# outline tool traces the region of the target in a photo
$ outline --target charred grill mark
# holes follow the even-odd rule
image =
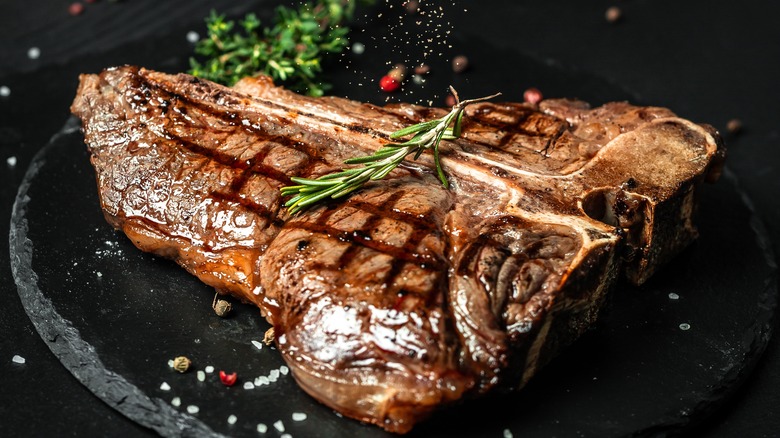
[[[353,245],[339,258],[338,267],[342,267],[353,259],[361,248],[365,247],[392,257],[395,268],[391,268],[385,283],[391,283],[405,263],[413,263],[428,271],[442,270],[445,266],[444,260],[433,255],[417,253],[418,247],[424,238],[438,230],[428,224],[424,227],[414,227],[410,237],[400,246],[393,246],[370,237],[371,231],[382,218],[389,218],[403,222],[407,216],[395,217],[387,212],[392,211],[396,202],[404,196],[404,191],[399,191],[383,202],[383,207],[379,207],[366,203],[351,203],[352,206],[370,214],[369,220],[359,229],[351,231],[340,230],[328,224],[330,218],[337,209],[332,207],[327,207],[314,222],[295,221],[287,224],[286,228],[295,228],[325,235]],[[373,208],[363,209],[369,205]]]

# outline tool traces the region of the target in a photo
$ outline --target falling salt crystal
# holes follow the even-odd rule
[[[0,97],[6,97],[10,96],[11,91],[9,87],[7,86],[0,86]]]
[[[253,382],[250,382],[248,381],[244,383],[243,388],[246,390],[251,390],[255,388],[255,386]]]
[[[200,37],[198,33],[194,31],[190,31],[186,34],[186,38],[188,42],[193,44],[198,42],[200,39]]]
[[[284,424],[283,424],[282,420],[279,420],[273,424],[274,428],[281,433],[283,433],[285,430]]]
[[[503,433],[503,437],[506,438],[513,438],[513,436],[512,432],[508,429],[504,429]]]
[[[681,330],[686,331],[690,329],[691,328],[690,324],[686,323],[681,323],[679,326],[679,327]]]
[[[187,408],[186,407],[188,413],[193,414],[197,414],[199,411],[199,407],[195,405],[188,405]]]
[[[255,340],[252,340],[251,342],[257,349],[261,350],[263,346],[264,345],[260,342]]]
[[[303,421],[307,419],[307,414],[299,412],[296,412],[292,413],[292,420],[297,421]]]
[[[200,370],[198,370],[196,376],[197,376],[197,380],[201,382],[204,382],[206,376],[204,371]]]
[[[10,156],[12,157],[8,157],[6,161],[7,161],[7,165],[12,168],[16,166],[17,162],[17,158],[14,156]]]
[[[179,407],[181,405],[181,401],[180,397],[175,397],[171,400],[171,404],[175,407]]]
[[[41,52],[39,48],[37,47],[30,47],[32,48],[28,49],[27,55],[29,59],[38,59],[40,56]]]
[[[287,375],[289,371],[289,369],[287,366],[283,365],[279,368],[280,373],[283,375]]]
[[[359,42],[355,42],[352,46],[351,48],[352,52],[358,55],[363,54],[365,50],[365,45]]]
[[[681,297],[677,294],[672,292],[668,294],[668,298],[672,300],[677,300]]]
[[[227,420],[228,424],[232,425],[236,423],[237,421],[237,416],[235,415],[230,415]]]
[[[160,389],[164,391],[168,391],[171,389],[170,385],[166,382],[162,382],[161,386],[160,384]]]
[[[171,368],[175,367],[174,366],[174,362],[173,360],[169,360],[168,362],[168,366]]]
[[[11,362],[19,364],[24,364],[26,361],[27,360],[23,357],[19,355],[14,355]]]
[[[205,372],[210,374],[214,372],[214,367],[209,365],[205,367]]]

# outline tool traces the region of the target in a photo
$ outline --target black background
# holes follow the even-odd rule
[[[635,101],[669,107],[683,117],[712,124],[723,131],[729,147],[728,166],[737,174],[767,226],[773,242],[780,242],[780,89],[780,28],[776,24],[780,3],[772,1],[623,1],[613,2],[624,11],[620,23],[608,24],[603,15],[613,1],[437,1],[444,9],[453,47],[440,47],[443,59],[458,53],[460,41],[473,52],[482,44],[505,57],[515,52],[608,81]],[[80,72],[94,72],[110,64],[135,63],[170,71],[182,68],[191,49],[184,36],[192,29],[204,34],[202,19],[213,8],[234,16],[250,9],[269,19],[276,1],[133,1],[88,3],[82,16],[70,17],[67,1],[38,0],[5,2],[0,19],[0,85],[9,87],[12,95],[0,98],[0,213],[2,228],[6,230],[16,189],[33,155],[65,122]],[[0,289],[3,307],[0,319],[0,436],[78,435],[141,435],[145,432],[104,405],[76,381],[55,359],[33,328],[19,302],[9,268],[8,241],[0,240]],[[780,352],[775,339],[747,382],[712,420],[692,433],[713,436],[776,436],[780,426]],[[385,69],[382,58],[376,65],[350,64],[355,75],[367,70],[363,89],[355,82],[338,84],[335,93],[381,102],[383,97],[368,83]],[[352,36],[372,46],[369,36],[380,37],[391,16],[399,13],[401,2],[378,2],[383,19],[361,19],[359,26],[366,31]],[[725,134],[726,122],[738,117],[745,126],[739,135]],[[529,84],[518,83],[516,90],[501,90],[515,100]],[[10,362],[15,353],[25,357],[28,363],[21,368]],[[29,47],[40,47],[41,57],[34,60],[27,55]],[[18,160],[13,168],[5,163],[11,155]],[[469,84],[476,89],[491,88],[491,84]],[[465,53],[478,60],[480,53]],[[337,61],[330,68],[343,68]],[[459,80],[469,82],[468,73]]]

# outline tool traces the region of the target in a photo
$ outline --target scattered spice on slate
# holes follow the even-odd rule
[[[74,2],[69,5],[68,9],[68,13],[72,16],[76,16],[82,14],[84,11],[84,6],[82,3],[78,2]]]
[[[736,119],[732,119],[727,122],[727,128],[728,132],[732,134],[736,134],[742,131],[743,127],[742,121],[739,119],[734,118]]]
[[[212,308],[219,317],[225,317],[231,312],[232,308],[231,303],[226,300],[218,299],[219,293],[217,292],[214,297],[212,304]]]
[[[414,68],[414,73],[417,75],[424,75],[430,72],[430,66],[426,64],[422,64]]]
[[[181,373],[186,372],[189,368],[191,364],[191,360],[184,356],[178,356],[173,361],[173,368],[177,371]]]
[[[237,374],[234,372],[230,374],[228,374],[224,371],[222,370],[219,372],[220,380],[225,386],[232,386],[236,383],[237,379]]]
[[[606,9],[605,16],[606,20],[610,23],[617,23],[622,17],[622,11],[618,6],[613,6]]]
[[[463,55],[459,55],[452,59],[452,68],[455,73],[461,73],[468,69],[469,65],[469,61],[467,57]]]
[[[399,63],[394,65],[394,67],[388,72],[388,76],[394,79],[401,84],[406,77],[407,72],[407,68],[403,63]]]
[[[273,343],[275,336],[275,332],[273,327],[271,327],[265,332],[264,336],[263,341],[266,345],[270,345]]]

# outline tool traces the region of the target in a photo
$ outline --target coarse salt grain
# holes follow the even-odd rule
[[[260,342],[255,340],[252,340],[251,342],[257,349],[261,350],[263,346],[264,345]]]
[[[274,369],[276,370],[271,370],[269,374],[269,378],[273,379],[277,379],[278,378],[280,374],[279,370],[278,370]]]
[[[250,382],[248,381],[244,383],[243,388],[246,390],[251,390],[255,388],[255,386],[253,382]]]
[[[23,357],[19,355],[14,355],[11,362],[19,364],[24,364],[26,361],[27,360]]]
[[[205,372],[201,370],[200,370],[196,372],[197,379],[198,381],[203,382],[205,381],[205,376],[206,378]]]
[[[237,416],[235,415],[230,415],[227,420],[227,423],[231,425],[235,424],[237,421]]]
[[[168,366],[171,368],[175,367],[174,366],[174,362],[173,360],[169,360],[168,362]]]
[[[98,278],[102,277],[103,274],[99,271],[97,273],[96,271],[96,275]]]
[[[267,376],[260,376],[255,380],[259,382],[259,385],[257,386],[263,385],[267,385],[271,382],[270,381]]]
[[[7,86],[0,86],[0,97],[6,97],[10,96],[11,91],[9,87]]]
[[[279,369],[280,373],[283,375],[287,375],[289,371],[289,368],[286,366],[282,365]]]
[[[365,45],[359,42],[355,42],[352,46],[351,48],[352,52],[358,55],[363,54],[365,50]]]
[[[288,434],[289,433],[285,433],[281,435],[280,434],[280,438],[292,438],[292,435]]]
[[[29,59],[38,59],[40,56],[41,52],[39,48],[37,47],[32,47],[28,49],[27,55]]]
[[[7,161],[7,165],[12,168],[16,166],[17,162],[17,158],[14,156],[10,156],[12,157],[8,157],[6,161]]]
[[[188,405],[187,408],[186,407],[188,413],[193,414],[197,414],[199,411],[199,407],[195,405]]]
[[[292,416],[292,420],[297,421],[303,421],[307,419],[307,414],[299,412],[293,412],[291,418]]]
[[[266,425],[262,423],[258,423],[256,428],[257,432],[264,434],[266,433],[268,429],[267,425]]]
[[[189,43],[197,43],[200,39],[200,37],[198,33],[194,31],[190,31],[186,34],[186,38]]]
[[[210,374],[214,372],[214,367],[209,365],[205,367],[205,372]]]
[[[506,438],[513,438],[513,436],[512,432],[508,429],[504,429],[503,433],[503,437]]]
[[[175,397],[171,400],[171,404],[175,407],[179,407],[181,405],[181,401],[180,397]]]
[[[681,323],[679,326],[680,329],[684,331],[686,331],[690,329],[691,327],[691,325],[687,323]]]
[[[279,420],[273,424],[274,428],[281,433],[283,433],[285,430],[284,424],[283,424],[282,420]]]
[[[160,389],[164,391],[168,391],[171,389],[170,385],[166,382],[162,382],[160,386]]]
[[[680,298],[678,294],[672,292],[668,294],[668,298],[672,300],[678,300]]]

